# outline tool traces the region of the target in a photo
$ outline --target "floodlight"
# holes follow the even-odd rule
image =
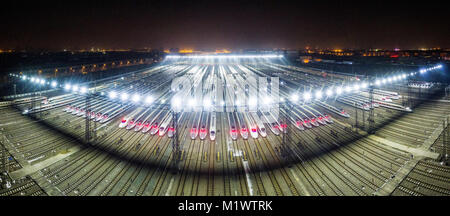
[[[367,82],[363,82],[361,85],[361,89],[362,88],[364,89],[368,87],[368,83]]]
[[[126,101],[128,98],[128,94],[126,93],[122,93],[121,96],[120,95],[122,101]]]
[[[295,102],[296,101],[298,100],[298,95],[297,94],[293,94],[292,96],[291,94],[291,100]]]
[[[351,91],[351,87],[350,86],[346,86],[345,89],[346,94],[347,93]]]
[[[336,91],[337,95],[341,94],[343,90],[342,91],[342,87],[337,87]]]
[[[109,96],[111,99],[115,99],[117,97],[117,93],[115,91],[111,91],[110,93],[109,91]]]
[[[65,84],[65,88],[64,86],[65,90],[70,90],[71,89],[71,85],[69,84]]]
[[[304,100],[307,101],[311,99],[311,93],[309,92],[305,92],[303,95]]]
[[[191,107],[195,106],[196,103],[195,98],[194,100],[193,98],[189,100],[188,105]]]
[[[137,102],[139,101],[140,97],[140,95],[138,94],[134,94],[132,97],[132,101],[136,103]]]
[[[316,92],[315,97],[316,99],[320,99],[322,97],[322,93],[320,90]]]
[[[151,96],[147,96],[145,100],[145,103],[148,104],[152,103],[153,101],[153,97]]]
[[[249,106],[253,107],[257,105],[257,99],[253,97],[249,99]]]

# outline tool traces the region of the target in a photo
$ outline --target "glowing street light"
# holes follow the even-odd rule
[[[148,104],[152,103],[153,101],[153,97],[151,96],[147,96],[145,100],[145,103]]]
[[[109,96],[111,99],[115,99],[117,97],[117,93],[115,91],[111,91],[110,93],[109,91]]]
[[[137,102],[139,101],[140,97],[140,95],[138,94],[134,94],[131,99],[132,101],[136,103]]]
[[[329,97],[331,96],[333,92],[331,91],[333,90],[329,89],[326,91],[326,96]]]
[[[303,95],[303,99],[306,101],[310,100],[311,98],[311,93],[309,92],[305,92]]]
[[[350,86],[346,86],[345,89],[346,94],[347,93],[351,91],[351,87]]]
[[[291,94],[291,101],[295,102],[299,100],[297,99],[299,99],[297,94],[293,94],[292,96]]]
[[[122,101],[126,101],[128,98],[128,94],[126,93],[122,93],[120,97]]]
[[[57,86],[57,82],[56,81],[52,81],[51,84],[52,87],[56,87]]]
[[[316,99],[320,99],[322,97],[322,93],[320,90],[315,93],[315,97]]]
[[[343,90],[342,91],[342,87],[337,87],[336,91],[337,95],[340,95],[341,94]]]
[[[194,107],[196,104],[195,98],[194,100],[193,98],[189,100],[188,104],[190,107]]]
[[[69,90],[71,89],[71,85],[69,84],[65,84],[64,89],[68,91]]]
[[[363,82],[361,85],[361,88],[364,89],[368,87],[368,83],[367,82]]]
[[[257,104],[257,99],[254,97],[253,97],[249,99],[249,106],[251,107],[255,107]]]

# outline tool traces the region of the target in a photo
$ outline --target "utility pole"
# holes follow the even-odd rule
[[[89,114],[86,114],[85,123],[85,142],[88,143],[90,142],[90,123]],[[90,96],[88,95],[86,95],[85,105],[85,109],[84,112],[88,112],[89,109],[90,111]]]
[[[172,147],[173,151],[172,152],[175,159],[173,160],[176,165],[178,164],[179,160],[179,154],[180,152],[178,138],[178,130],[177,126],[178,120],[178,113],[174,110],[172,110],[172,127],[174,131],[174,134],[172,140]]]
[[[369,123],[369,128],[368,130],[369,134],[373,134],[374,132],[374,125],[375,121],[374,116],[373,97],[373,86],[370,86],[369,89],[369,101],[371,104],[369,111],[369,115],[368,119]]]
[[[355,112],[355,128],[358,128],[358,108],[356,102],[354,102]]]
[[[446,124],[444,119],[443,127],[444,125],[443,138],[443,158],[445,163],[447,163],[448,159],[448,146],[450,137],[449,136],[449,122],[450,118],[448,116]]]
[[[2,150],[1,148],[2,152],[2,164],[3,162],[2,172],[6,172],[6,173],[8,172],[8,168],[6,164],[7,164],[7,158],[6,149],[4,145],[4,144],[3,140],[1,144]]]

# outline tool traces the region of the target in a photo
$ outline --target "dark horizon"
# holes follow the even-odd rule
[[[14,1],[5,3],[1,10],[2,21],[1,28],[3,32],[0,36],[0,48],[19,49],[33,48],[38,49],[89,49],[93,47],[108,49],[170,48],[213,49],[228,48],[233,50],[271,48],[301,49],[307,46],[314,48],[342,48],[365,49],[370,48],[393,49],[413,49],[437,47],[450,48],[450,33],[446,8],[441,1],[428,1],[424,4],[407,1],[398,1],[394,2],[382,1],[367,3],[346,1],[296,2],[245,1],[241,2],[177,1],[135,2],[107,1],[86,2],[82,1],[58,2],[48,1],[42,2]]]

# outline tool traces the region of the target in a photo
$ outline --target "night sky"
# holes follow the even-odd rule
[[[230,1],[226,0],[214,1],[88,1],[27,1],[15,0],[2,3],[0,10],[1,23],[0,48],[11,48],[84,49],[94,47],[107,48],[168,48],[172,47],[202,49],[229,48],[233,49],[260,48],[303,48],[307,46],[314,48],[394,48],[409,49],[438,46],[442,48],[450,47],[450,24],[447,6],[444,1],[397,1],[393,3],[389,1],[375,1],[360,3],[349,1],[246,1]]]

